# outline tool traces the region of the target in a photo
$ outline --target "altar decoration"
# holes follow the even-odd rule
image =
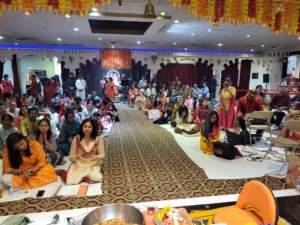
[[[131,50],[125,50],[127,49],[122,50],[108,49],[102,49],[104,50],[100,50],[100,58],[101,68],[106,69],[131,69]]]
[[[300,35],[300,0],[168,0],[174,6],[185,10],[201,20],[207,20],[216,27],[222,22],[228,22],[236,25],[244,23],[250,23],[259,24],[272,30],[277,34],[281,33],[285,29],[289,34]]]
[[[96,9],[98,10],[104,5],[110,4],[112,0],[0,0],[0,15],[1,17],[4,10],[13,11],[22,11],[26,14],[32,14],[38,11],[49,11],[55,14],[69,15],[78,15],[82,16],[87,14]]]
[[[175,209],[176,208],[171,208],[171,206],[167,206],[162,209],[156,212],[154,216],[154,221],[156,225],[192,225],[192,222],[188,215],[187,211],[183,208]]]

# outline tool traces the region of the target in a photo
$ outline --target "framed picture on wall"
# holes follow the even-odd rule
[[[37,76],[39,79],[42,78],[47,77],[47,71],[45,70],[32,70]]]
[[[252,73],[252,79],[258,79],[259,73]]]

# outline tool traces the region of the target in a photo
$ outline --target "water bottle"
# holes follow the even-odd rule
[[[300,193],[300,176],[298,176],[296,182],[296,191]]]

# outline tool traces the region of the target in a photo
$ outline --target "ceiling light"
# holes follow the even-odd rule
[[[111,48],[115,48],[115,46],[111,46]]]
[[[262,48],[265,47],[263,44],[261,46]]]
[[[2,36],[0,36],[0,40],[4,39],[4,37]]]
[[[191,36],[195,36],[195,33],[191,33]]]
[[[178,43],[174,42],[173,45],[176,45]]]
[[[70,16],[71,15],[67,14],[66,13],[65,18],[70,18]]]
[[[76,27],[72,29],[76,32],[79,31],[79,28]]]
[[[189,49],[186,48],[183,50],[187,51]]]
[[[263,27],[267,27],[266,26],[264,23]]]
[[[211,32],[212,30],[213,29],[209,28],[208,27],[207,32]]]
[[[18,43],[16,42],[13,44],[18,45]]]
[[[135,43],[140,44],[141,44],[141,41],[138,41]]]
[[[92,16],[100,16],[100,13],[96,11],[97,12],[90,12],[89,15]]]
[[[25,15],[32,15],[28,12],[25,12]]]
[[[178,20],[174,20],[174,23],[180,23],[180,21]]]
[[[298,40],[300,40],[300,36],[299,35]]]
[[[249,50],[252,52],[254,52],[254,49]]]
[[[58,40],[59,42],[63,40],[61,38],[57,38],[57,42]]]
[[[166,14],[166,12],[161,12],[160,14],[161,16],[165,16]]]
[[[252,36],[248,34],[246,37],[249,38]]]
[[[99,41],[103,40],[101,39],[103,38],[98,38]]]
[[[224,45],[222,43],[218,43],[219,48],[220,47]]]
[[[143,16],[145,18],[156,18],[155,10],[153,4],[152,5],[151,0],[148,0],[148,3],[146,4]]]

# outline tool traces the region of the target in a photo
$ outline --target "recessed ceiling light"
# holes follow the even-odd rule
[[[135,43],[140,44],[141,44],[141,41],[138,41]]]
[[[101,39],[103,38],[98,38],[99,41],[103,40]]]
[[[100,13],[96,11],[97,12],[90,12],[89,15],[92,16],[100,16]]]
[[[173,45],[176,45],[178,43],[174,42]]]
[[[180,21],[178,20],[174,20],[174,23],[180,23]]]
[[[222,43],[218,43],[219,48],[220,47],[224,45]]]
[[[25,12],[25,15],[32,15],[28,12]]]
[[[93,12],[97,12],[99,10],[95,7],[94,7],[90,10]]]
[[[0,36],[0,40],[3,39],[5,38],[2,36]]]
[[[58,40],[59,42],[63,40],[61,38],[57,38],[57,42]]]
[[[72,29],[76,32],[79,31],[79,28],[76,27]]]
[[[195,33],[191,33],[191,36],[195,36]]]
[[[300,40],[300,36],[299,35],[298,40]]]
[[[115,48],[115,46],[111,46],[111,48]]]
[[[249,50],[252,52],[254,52],[254,49]]]
[[[211,32],[212,30],[213,29],[209,28],[208,27],[207,32]]]
[[[261,46],[262,48],[265,47],[263,43]]]
[[[66,13],[65,18],[70,18],[70,16],[71,15],[67,14]]]
[[[18,45],[18,43],[16,42],[13,44]]]
[[[267,27],[266,26],[264,23],[263,27]]]
[[[187,51],[189,49],[186,48],[183,50]]]
[[[246,37],[249,38],[252,36],[248,34]]]
[[[166,12],[160,12],[161,17],[162,16],[165,16],[166,14]]]

